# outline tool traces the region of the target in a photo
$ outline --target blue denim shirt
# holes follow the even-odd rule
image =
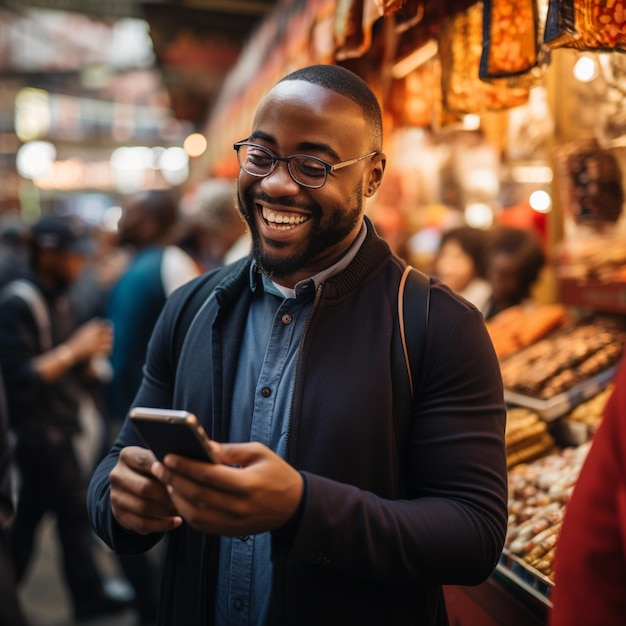
[[[348,252],[339,262],[311,278],[298,283],[293,290],[277,285],[264,275],[259,276],[253,263],[250,278],[250,286],[254,294],[243,339],[234,390],[230,436],[230,442],[260,441],[284,458],[286,449],[290,417],[290,406],[300,339],[313,304],[316,288],[327,278],[343,270],[354,257],[365,237],[366,228],[363,224],[360,234]],[[263,626],[267,618],[272,578],[270,532],[235,538],[221,536],[219,568],[216,599],[216,626]]]

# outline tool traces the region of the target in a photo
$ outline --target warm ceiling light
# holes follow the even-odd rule
[[[535,190],[530,194],[529,199],[529,204],[534,211],[541,213],[547,213],[550,211],[552,204],[552,200],[550,194],[544,190]]]
[[[573,73],[576,79],[581,82],[589,82],[596,78],[598,74],[598,67],[594,59],[587,56],[583,56],[577,60],[573,69]]]
[[[193,157],[197,157],[204,153],[207,147],[207,141],[204,135],[197,133],[193,133],[186,137],[183,143],[183,147],[188,156]]]

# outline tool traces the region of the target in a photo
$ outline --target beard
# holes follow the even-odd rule
[[[334,207],[327,209],[324,214],[318,204],[306,204],[294,202],[293,198],[274,199],[262,193],[254,193],[249,189],[242,197],[240,193],[237,194],[237,208],[249,227],[252,238],[251,252],[261,271],[270,277],[283,278],[295,274],[308,266],[328,249],[338,244],[350,234],[362,217],[363,202],[361,195],[361,187],[357,183],[348,201],[349,209]],[[297,208],[307,210],[311,215],[311,234],[297,252],[288,257],[281,256],[274,254],[263,245],[256,220],[260,219],[255,200],[276,201],[286,208]]]

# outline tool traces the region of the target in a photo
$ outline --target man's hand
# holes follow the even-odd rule
[[[106,356],[110,354],[113,346],[113,325],[107,320],[94,318],[78,327],[72,335],[65,343],[67,347],[72,355],[75,362],[80,362],[96,355],[101,355]]]
[[[178,516],[164,484],[155,478],[150,470],[155,461],[155,456],[150,450],[134,446],[130,446],[121,450],[118,461],[110,473],[111,497],[111,506],[113,514],[118,523],[125,528],[140,534],[160,533],[175,529],[182,524],[182,518]]]
[[[194,528],[202,532],[230,536],[238,536],[276,530],[285,524],[295,512],[302,497],[303,481],[299,473],[285,461],[261,443],[223,444],[211,443],[217,463],[198,462],[175,455],[167,455],[162,463],[154,462],[151,472],[166,486],[172,502],[181,517]]]

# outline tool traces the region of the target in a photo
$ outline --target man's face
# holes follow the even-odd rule
[[[371,195],[379,186],[384,166],[383,155],[370,158],[330,173],[324,186],[318,189],[302,187],[292,179],[284,162],[279,162],[273,172],[265,178],[258,178],[241,171],[239,178],[239,210],[249,225],[253,242],[253,253],[264,271],[280,283],[289,286],[330,266],[342,256],[358,234],[362,221],[364,196]],[[276,86],[258,107],[249,141],[265,147],[282,157],[300,154],[315,156],[332,164],[358,157],[373,151],[370,132],[359,107],[346,97],[319,86],[300,81],[287,81]]]
[[[436,273],[442,281],[455,291],[459,292],[466,288],[472,280],[478,274],[472,257],[465,252],[459,242],[449,238],[443,245],[437,256],[435,267]]]
[[[79,279],[86,265],[89,258],[87,255],[69,251],[64,253],[64,262],[65,276],[68,286],[74,284]]]
[[[41,250],[39,258],[39,264],[44,270],[46,275],[58,289],[62,290],[68,288],[76,282],[82,273],[89,258],[87,255],[65,250]]]
[[[520,271],[519,263],[515,255],[503,252],[500,252],[493,255],[487,271],[487,277],[492,287],[494,299],[499,300],[516,300],[522,296],[521,290]]]

